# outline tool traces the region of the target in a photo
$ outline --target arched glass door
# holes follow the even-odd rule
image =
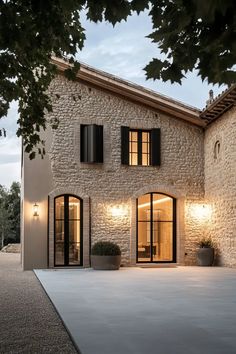
[[[142,196],[137,199],[137,262],[158,262],[162,263],[167,262],[175,262],[176,260],[176,200],[169,196],[159,193],[149,193]]]
[[[74,196],[70,195],[63,195],[55,198],[55,204],[54,208],[55,212],[54,219],[54,228],[55,232],[54,241],[54,262],[55,266],[65,266],[82,265],[82,200]]]

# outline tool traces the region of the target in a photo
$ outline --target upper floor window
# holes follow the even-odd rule
[[[130,130],[129,133],[129,165],[138,165],[149,166],[150,164],[150,131],[134,130]]]
[[[102,126],[94,124],[90,125],[81,125],[81,151],[80,149],[81,162],[90,163],[103,163],[103,126]]]
[[[122,164],[134,166],[140,165],[145,166],[160,166],[160,129],[145,130],[135,129],[131,129],[128,127],[121,127],[121,158]]]

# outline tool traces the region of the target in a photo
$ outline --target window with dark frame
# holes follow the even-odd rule
[[[69,195],[65,194],[59,196],[54,199],[54,266],[77,266],[83,264],[83,253],[82,242],[83,244],[82,233],[83,229],[82,225],[83,205],[83,201],[79,198],[73,195]]]
[[[136,166],[160,166],[161,155],[160,128],[155,128],[150,130],[132,129],[128,127],[122,126],[121,129],[121,163],[125,165]]]
[[[176,200],[173,198],[165,194],[152,192],[141,196],[137,199],[136,209],[137,211],[136,228],[137,236],[137,262],[156,262],[160,263],[167,262],[176,262]]]
[[[81,136],[80,153],[80,161],[86,163],[103,163],[103,126],[94,124],[90,124],[92,125],[81,125],[81,131],[80,138]]]
[[[150,164],[150,131],[136,130],[130,130],[129,133],[129,165],[133,166],[138,165],[149,166]]]

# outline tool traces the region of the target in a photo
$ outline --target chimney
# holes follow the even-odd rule
[[[212,88],[209,92],[209,98],[206,102],[206,107],[208,107],[214,100],[214,94]]]
[[[0,137],[3,137],[1,136],[6,137],[6,131],[3,127],[2,130],[0,127]]]

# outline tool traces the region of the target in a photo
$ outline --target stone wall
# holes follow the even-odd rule
[[[187,253],[185,263],[194,265],[196,242],[201,232],[199,227],[188,212],[184,213],[183,208],[187,210],[192,203],[198,203],[204,196],[204,164],[203,145],[204,137],[202,129],[183,121],[170,117],[101,90],[76,82],[69,81],[59,75],[51,84],[50,91],[53,98],[53,112],[48,118],[49,122],[56,118],[60,120],[59,128],[53,132],[53,139],[49,154],[51,162],[54,189],[60,188],[67,189],[78,188],[86,195],[90,196],[91,210],[91,229],[92,243],[98,240],[112,240],[118,243],[122,250],[122,264],[129,264],[135,261],[131,255],[131,235],[132,231],[131,222],[133,213],[131,199],[136,192],[144,188],[148,191],[154,191],[152,185],[155,185],[155,191],[164,192],[168,194],[182,198],[181,208],[178,207],[179,222],[177,236],[177,243],[181,241],[182,258],[178,255],[178,261],[184,263],[184,253]],[[121,137],[120,130],[121,126],[146,129],[161,128],[161,167],[126,166],[121,165]],[[104,126],[104,164],[99,165],[80,164],[80,123],[85,124],[97,123]],[[125,215],[121,218],[114,218],[111,213],[111,207],[124,205]]]
[[[208,126],[205,135],[205,190],[206,200],[212,209],[211,222],[208,228],[207,232],[214,240],[217,250],[217,263],[229,266],[236,266],[236,107],[233,107],[216,121]]]

